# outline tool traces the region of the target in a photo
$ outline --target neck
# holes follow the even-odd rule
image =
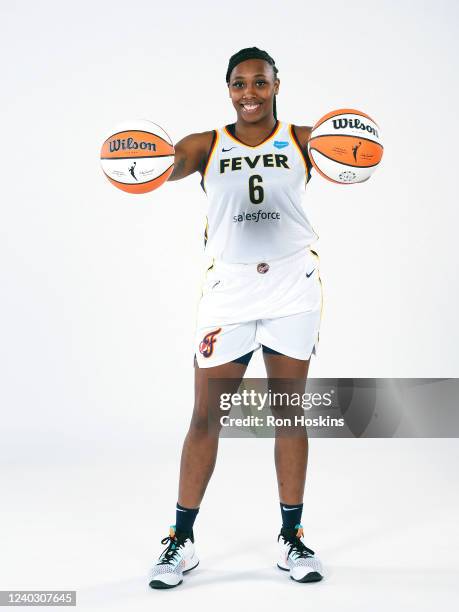
[[[239,117],[238,118],[235,125],[235,129],[236,137],[243,141],[247,142],[249,144],[255,144],[268,136],[274,128],[276,124],[276,120],[272,114],[255,123],[247,122]]]

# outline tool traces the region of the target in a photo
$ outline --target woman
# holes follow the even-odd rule
[[[290,378],[305,383],[311,355],[318,341],[322,299],[317,255],[308,248],[317,238],[303,211],[302,197],[311,172],[306,147],[311,127],[292,126],[277,119],[276,102],[280,82],[274,60],[264,51],[254,47],[241,50],[230,58],[226,78],[230,97],[237,114],[236,123],[217,130],[187,136],[176,145],[174,170],[169,180],[178,180],[198,171],[203,175],[201,184],[209,200],[208,221],[205,234],[206,252],[212,259],[199,305],[196,335],[195,378],[195,407],[182,452],[176,523],[162,543],[168,545],[153,569],[149,584],[153,588],[171,588],[181,583],[183,574],[197,566],[193,532],[193,524],[215,464],[218,445],[218,429],[209,430],[208,381],[214,378],[233,381],[235,390],[245,372],[253,351],[262,347],[268,379]],[[304,429],[301,436],[275,436],[275,461],[283,526],[278,537],[280,551],[279,568],[289,571],[292,579],[301,582],[319,581],[323,577],[320,562],[304,543],[301,519],[308,450],[307,436]]]

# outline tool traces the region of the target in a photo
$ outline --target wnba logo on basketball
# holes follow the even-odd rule
[[[368,131],[368,132],[373,134],[377,137],[379,137],[377,130],[370,125],[366,125],[358,119],[339,118],[332,121],[334,129],[344,129],[348,127],[352,129],[360,129],[364,131]]]
[[[140,142],[135,141],[132,137],[125,139],[121,139],[111,140],[109,143],[109,150],[111,153],[116,152],[120,150],[134,150],[139,149],[143,150],[156,151],[156,144],[154,143],[142,141]]]
[[[203,357],[207,358],[211,356],[213,352],[214,344],[216,341],[216,335],[221,332],[221,328],[217,329],[217,330],[210,332],[204,336],[203,340],[201,341],[199,346],[199,350]]]

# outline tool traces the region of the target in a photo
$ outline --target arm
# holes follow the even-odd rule
[[[175,146],[174,169],[168,180],[178,180],[184,178],[197,171],[202,171],[204,167],[211,145],[213,137],[213,130],[207,132],[192,134],[183,138]]]
[[[294,131],[296,135],[302,150],[307,151],[307,144],[309,140],[311,134],[312,128],[308,126],[294,126]]]

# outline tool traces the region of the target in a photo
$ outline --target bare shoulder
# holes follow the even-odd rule
[[[300,126],[292,125],[297,138],[302,148],[306,148],[308,142],[311,134],[312,128],[311,126]]]

